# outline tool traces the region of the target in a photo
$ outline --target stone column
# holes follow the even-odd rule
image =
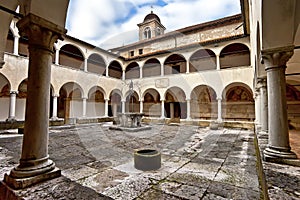
[[[105,109],[104,116],[107,117],[108,117],[108,107],[109,99],[105,99]]]
[[[222,118],[222,98],[218,97],[220,98],[217,98],[218,104],[218,113],[217,122],[222,122],[223,121]]]
[[[54,120],[58,119],[57,114],[57,101],[58,97],[59,96],[55,95],[53,97],[53,105],[52,118],[50,119]]]
[[[164,76],[164,65],[165,64],[161,63],[161,76]]]
[[[5,121],[16,121],[15,117],[16,101],[16,97],[18,92],[16,91],[11,91],[10,94],[10,100],[9,111],[9,115],[7,120]]]
[[[267,82],[266,78],[262,78],[260,79],[259,80],[259,90],[261,99],[260,110],[261,118],[260,116],[261,122],[261,131],[267,133],[268,131],[268,105],[267,88]]]
[[[140,103],[140,113],[143,113],[143,100],[141,100]]]
[[[116,117],[117,115],[117,109],[118,105],[115,103],[112,104],[113,117]]]
[[[256,127],[255,127],[257,132],[259,132],[261,129],[261,97],[260,92],[258,86],[255,90],[254,98],[255,100],[255,121]]]
[[[171,119],[174,118],[174,104],[172,101],[170,104],[170,117]]]
[[[191,109],[190,99],[186,99],[187,105],[187,118],[185,119],[189,120],[192,118],[190,117],[191,115],[191,111],[190,107]]]
[[[86,117],[86,113],[87,103],[87,99],[85,96],[82,100],[83,107],[82,114],[83,117]]]
[[[20,20],[17,25],[21,33],[28,35],[29,61],[27,95],[24,132],[22,150],[20,162],[18,166],[11,170],[9,175],[5,174],[4,181],[10,186],[14,188],[22,188],[27,187],[38,182],[60,176],[61,172],[55,166],[54,162],[49,159],[48,150],[48,143],[49,111],[50,89],[50,83],[51,67],[53,52],[53,46],[55,41],[60,38],[67,31],[62,27],[60,27],[44,19],[30,13]]]
[[[140,69],[140,78],[143,78],[143,74],[142,67],[138,68]]]
[[[269,123],[268,128],[269,134],[268,147],[264,151],[264,160],[269,161],[279,162],[283,159],[296,159],[296,154],[292,152],[290,147],[289,140],[288,120],[287,115],[286,89],[286,85],[285,74],[286,64],[289,59],[293,54],[294,46],[288,46],[290,47],[285,47],[267,50],[263,50],[262,53],[263,61],[265,65],[265,69],[267,73],[267,79],[268,101],[268,115]]]
[[[220,56],[218,53],[216,56],[216,66],[217,64],[216,69],[216,70],[220,70]]]
[[[122,100],[121,103],[122,101],[122,113],[125,113],[126,100]]]
[[[122,79],[124,82],[125,78],[125,70],[122,70]]]
[[[61,51],[57,48],[55,48],[55,64],[58,65],[59,65],[59,51]]]
[[[188,60],[186,63],[186,73],[188,74],[190,71],[190,62]]]
[[[84,71],[87,72],[88,71],[87,66],[87,58],[84,58]]]
[[[109,69],[107,65],[106,68],[106,77],[109,77],[109,70],[108,72]]]
[[[19,44],[19,40],[20,36],[14,36],[14,43],[13,54],[16,55],[20,55],[18,54]]]
[[[161,118],[164,119],[165,117],[165,110],[164,105],[165,101],[163,100],[161,100]]]

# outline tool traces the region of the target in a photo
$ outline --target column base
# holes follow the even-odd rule
[[[6,119],[6,123],[7,122],[13,123],[17,121],[14,117],[10,117]]]
[[[17,178],[10,175],[5,174],[4,179],[4,183],[8,185],[10,187],[14,189],[22,189],[33,185],[44,181],[56,178],[60,176],[61,176],[61,171],[59,168],[55,167],[54,169],[45,173],[30,177],[21,178]]]
[[[263,152],[264,156],[264,160],[268,162],[274,162],[281,163],[285,160],[290,159],[297,159],[297,158],[296,154],[289,149],[279,148],[268,146]]]

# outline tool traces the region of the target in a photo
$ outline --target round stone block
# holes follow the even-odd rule
[[[160,168],[161,166],[161,153],[156,150],[152,149],[142,149],[134,152],[134,167],[139,170],[145,171],[156,170]]]

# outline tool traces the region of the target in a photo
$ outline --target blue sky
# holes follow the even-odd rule
[[[137,24],[142,22],[145,16],[150,13],[152,7],[153,12],[159,16],[163,25],[167,28],[167,31],[171,31],[185,27],[240,13],[240,0],[70,0],[67,18],[67,23],[68,35],[72,36],[102,48],[107,49],[135,42],[138,40],[138,29]]]

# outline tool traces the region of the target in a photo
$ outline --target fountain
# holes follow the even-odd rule
[[[141,122],[142,118],[144,115],[144,113],[130,112],[127,112],[123,113],[118,113],[117,116],[116,125],[110,126],[109,129],[114,130],[118,130],[135,132],[137,131],[148,130],[152,128],[149,126],[142,126]],[[129,105],[130,103],[131,98],[132,99],[131,103],[132,111],[134,110],[133,97],[134,92],[133,88],[133,84],[132,79],[131,82],[129,84]]]

